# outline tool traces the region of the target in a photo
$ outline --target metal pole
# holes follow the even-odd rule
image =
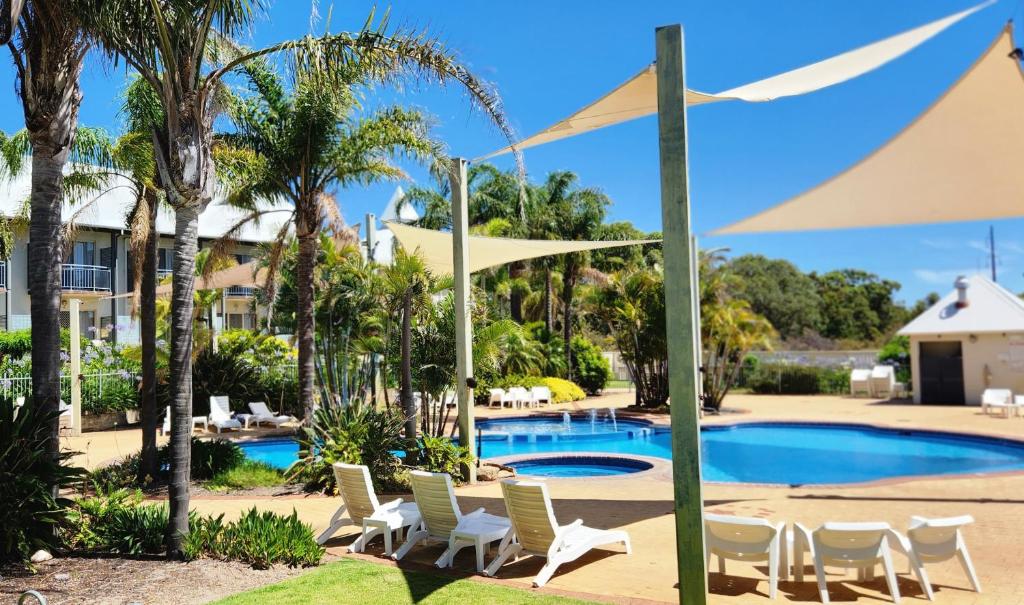
[[[81,419],[82,405],[81,382],[81,353],[80,330],[80,309],[81,301],[77,299],[69,299],[70,374],[70,382],[72,417],[71,434],[75,436],[81,435]]]
[[[689,209],[683,33],[681,25],[656,28],[656,48],[661,188],[665,267],[666,325],[668,337],[670,411],[671,415],[674,500],[680,602],[689,605],[705,605],[707,598],[706,585],[701,483],[699,422],[697,413],[698,373],[695,354],[696,333],[691,265],[691,234]]]
[[[472,335],[468,231],[468,195],[466,173],[467,161],[462,158],[452,158],[449,173],[452,198],[452,215],[454,287],[456,321],[455,326],[456,335],[458,424],[460,445],[472,452],[476,452],[472,388],[467,383],[472,377]],[[462,470],[469,484],[476,481],[476,465],[469,465]]]

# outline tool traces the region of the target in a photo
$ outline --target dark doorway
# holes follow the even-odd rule
[[[921,342],[919,346],[921,382],[921,402],[931,404],[956,404],[963,405],[965,401],[963,374],[962,346],[960,341],[942,341],[938,342]]]

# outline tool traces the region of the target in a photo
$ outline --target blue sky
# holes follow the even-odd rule
[[[655,26],[681,22],[686,29],[688,86],[711,93],[794,68],[902,31],[971,6],[975,0],[863,0],[856,2],[751,1],[715,2],[526,1],[511,3],[453,0],[442,4],[409,0],[391,5],[392,26],[427,28],[444,39],[477,74],[497,86],[517,134],[527,136],[578,109],[628,78],[653,59]],[[1024,19],[1018,0],[1001,0],[893,63],[856,80],[812,94],[761,104],[725,103],[690,110],[691,190],[696,231],[704,233],[787,199],[838,172],[884,142],[923,110],[979,56],[1009,18]],[[956,274],[987,271],[986,240],[989,222],[793,234],[704,237],[702,245],[785,258],[808,272],[854,266],[903,283],[899,297],[910,302],[931,291],[947,292]],[[583,184],[602,188],[614,201],[610,218],[631,221],[646,231],[660,229],[656,120],[651,117],[526,151],[525,158],[529,176],[540,181],[550,170],[569,169],[578,173]],[[414,105],[436,117],[436,133],[454,155],[476,157],[503,145],[501,135],[472,109],[460,90],[411,85],[400,91],[382,89],[369,93],[368,104],[395,102]],[[80,122],[117,130],[118,95],[125,72],[93,58],[83,73],[84,100]],[[310,4],[304,0],[278,0],[256,27],[249,43],[256,46],[310,32]],[[1000,281],[1014,291],[1024,291],[1024,220],[995,221]],[[349,222],[360,222],[364,213],[381,211],[395,184],[337,192],[338,201]],[[318,32],[324,29],[329,11],[331,31],[359,28],[374,3],[350,0],[333,6],[321,1]],[[9,61],[1,65],[0,128],[11,132],[23,126]],[[408,167],[414,181],[429,184],[424,171]],[[495,162],[507,169],[510,158]]]

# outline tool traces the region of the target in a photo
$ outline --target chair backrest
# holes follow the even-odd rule
[[[341,495],[349,515],[354,523],[361,524],[364,518],[370,517],[379,507],[379,502],[374,491],[367,466],[347,464],[338,462],[332,465],[334,475]]]
[[[876,559],[879,555],[882,543],[888,533],[891,529],[888,523],[880,522],[854,523],[838,523],[828,522],[814,532],[815,546],[819,554],[827,561],[834,559],[846,561],[866,561]]]
[[[252,402],[248,402],[248,406],[253,414],[257,416],[274,417],[274,415],[269,409],[266,403],[262,401],[256,401]]]
[[[531,390],[533,397],[539,400],[547,401],[551,399],[551,392],[549,387],[545,386],[534,386]]]
[[[910,527],[907,534],[909,539],[916,549],[929,556],[946,555],[951,555],[956,552],[959,532],[963,526],[974,522],[973,516],[968,515],[955,517],[930,519],[921,517],[912,517]]]
[[[427,532],[433,537],[447,539],[462,517],[453,490],[451,477],[445,473],[432,473],[424,471],[411,471],[410,475],[412,490],[422,521],[426,527]]]
[[[221,420],[231,419],[229,396],[210,396],[210,413],[209,415],[212,419]]]
[[[490,396],[490,402],[500,402],[502,397],[505,395],[505,390],[498,388],[493,388],[489,390]]]
[[[886,365],[878,365],[873,367],[871,374],[871,378],[876,379],[894,379],[895,376],[893,367]]]
[[[872,371],[868,369],[862,369],[855,369],[851,370],[850,378],[851,382],[862,382],[867,380],[871,377]]]
[[[768,521],[764,519],[705,513],[704,519],[706,539],[710,547],[731,553],[750,554],[767,552],[770,545],[777,532],[777,528]]]
[[[556,537],[558,527],[545,483],[507,479],[501,482],[502,491],[509,517],[517,539],[527,553],[546,555]]]
[[[1009,389],[991,389],[985,389],[982,394],[982,403],[987,404],[1001,404],[1010,403],[1013,398],[1012,391]]]

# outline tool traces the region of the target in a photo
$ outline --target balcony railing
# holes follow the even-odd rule
[[[232,286],[227,289],[227,296],[238,297],[250,297],[254,296],[254,288],[250,287]]]
[[[0,261],[0,288],[7,288],[8,283],[7,278],[7,271],[8,263],[6,262]]]
[[[173,271],[170,269],[157,269],[157,278],[158,282],[163,280],[164,278],[173,274]]]
[[[97,265],[71,264],[63,264],[61,275],[61,287],[66,290],[85,291],[94,291],[109,292],[111,288],[111,272],[108,267]]]

